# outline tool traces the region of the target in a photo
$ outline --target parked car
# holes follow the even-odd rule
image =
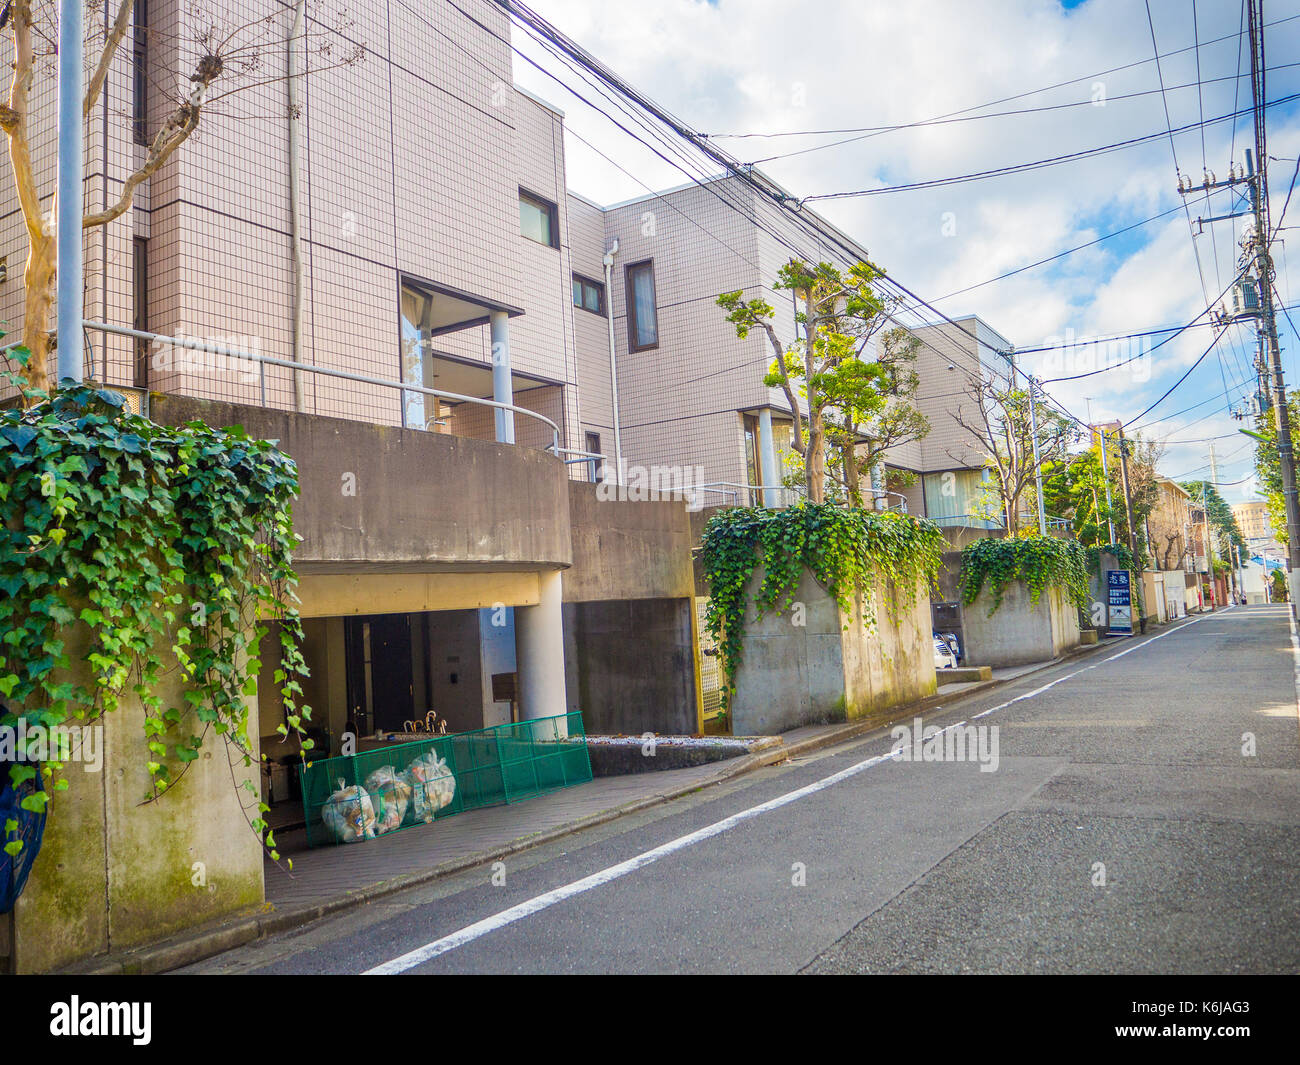
[[[933,640],[934,644],[934,662],[936,670],[957,668],[957,659],[948,643],[936,633]]]

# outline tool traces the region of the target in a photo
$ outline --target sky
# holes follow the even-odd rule
[[[1197,227],[1196,219],[1245,209],[1233,189],[1184,199],[1176,191],[1175,165],[1199,184],[1207,167],[1222,180],[1253,143],[1249,116],[1167,136],[1166,131],[1249,108],[1249,47],[1238,44],[1243,8],[1236,0],[1151,0],[1151,24],[1143,0],[814,0],[800,4],[767,0],[639,0],[636,4],[530,0],[533,9],[653,99],[744,162],[753,162],[800,198],[929,181],[1043,159],[1157,134],[1133,147],[1022,173],[921,189],[813,201],[807,204],[852,235],[887,272],[952,318],[976,313],[1020,350],[1183,325],[1216,300],[1235,275],[1242,218]],[[1256,497],[1251,443],[1228,412],[1253,390],[1254,328],[1235,325],[1171,395],[1127,429],[1167,442],[1161,472],[1180,480],[1209,478],[1208,438],[1214,438],[1221,494],[1231,503]],[[516,56],[515,81],[566,112],[569,187],[598,203],[614,203],[689,180],[543,72]],[[1197,326],[1129,364],[1084,379],[1046,384],[1053,398],[1083,420],[1133,420],[1178,380],[1207,348],[1216,330]],[[1266,99],[1300,94],[1300,0],[1270,0],[1265,5]],[[1268,110],[1271,202],[1276,225],[1300,154],[1300,99]],[[1113,364],[1141,350],[1130,343],[1022,355],[1021,365],[1045,381]],[[1278,290],[1300,327],[1300,291],[1292,294],[1287,243],[1295,243],[1295,284],[1300,281],[1299,191],[1274,248]],[[902,125],[958,113],[982,117],[869,135],[733,136]],[[588,97],[593,90],[514,27],[515,47]],[[1279,316],[1285,377],[1300,385],[1300,339]],[[1128,227],[1132,231],[989,285],[979,283]],[[844,143],[786,158],[766,158],[849,139]],[[1152,27],[1161,56],[1159,73],[1153,60]]]

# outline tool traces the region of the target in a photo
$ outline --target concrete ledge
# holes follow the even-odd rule
[[[688,768],[745,756],[758,750],[781,745],[779,737],[744,737],[714,736],[708,737],[657,735],[653,737],[653,754],[646,754],[646,746],[650,739],[637,736],[616,736],[588,735],[587,744],[594,777],[616,776]]]
[[[946,669],[936,671],[938,680],[944,685],[955,683],[964,683],[982,681],[988,681],[992,679],[992,666],[966,666]]]
[[[1099,641],[1099,635],[1096,629],[1083,629],[1080,634],[1080,645],[1096,645]]]

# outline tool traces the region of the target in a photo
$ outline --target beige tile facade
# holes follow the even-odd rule
[[[299,123],[302,363],[389,381],[403,376],[400,285],[406,278],[481,306],[508,308],[515,402],[559,424],[562,446],[584,450],[590,433],[612,460],[614,431],[608,320],[571,299],[574,273],[604,288],[603,254],[619,242],[603,310],[612,316],[624,461],[631,466],[700,467],[702,481],[749,483],[743,414],[775,409],[778,443],[789,436],[785,396],[761,384],[772,354],[761,332],[739,341],[715,299],[737,288],[774,306],[776,332],[787,346],[797,337],[792,297],[771,287],[780,266],[794,254],[847,264],[843,254],[737,178],[718,179],[603,208],[567,191],[562,113],[513,86],[509,21],[494,2],[466,0],[465,9],[394,2],[353,10],[349,39],[366,47],[364,62],[331,70],[314,56],[298,86],[301,111],[290,118],[287,83],[274,76],[211,107],[198,132],[138,193],[132,211],[86,238],[87,317],[130,327],[138,293],[147,302],[146,328],[155,332],[292,361],[295,280],[290,193],[289,123]],[[929,437],[892,453],[890,463],[919,473],[979,464],[951,418],[980,346],[947,326],[921,329],[921,405],[934,425]],[[156,347],[147,363],[149,388],[289,408],[295,404],[293,373],[194,350]],[[86,124],[88,209],[109,203],[145,154],[131,136],[132,70],[129,43],[117,57],[103,102]],[[425,385],[490,398],[492,352],[487,323],[481,320],[433,337]],[[391,388],[303,372],[298,377],[304,411],[395,425],[404,419],[400,393]],[[194,58],[173,41],[193,38],[195,11],[176,0],[150,0],[152,70],[188,70]],[[0,316],[11,331],[21,327],[25,237],[6,170],[0,253],[8,257],[10,281],[0,288]],[[629,351],[626,269],[641,261],[653,264],[659,344],[649,350]],[[212,0],[216,20],[267,18],[267,65],[281,69],[291,10],[282,0]],[[112,385],[137,383],[134,341],[91,334],[93,374]],[[436,431],[492,437],[495,419],[488,408],[463,405],[433,411],[430,399],[421,414]],[[53,190],[54,80],[38,80],[36,155],[43,189]],[[520,191],[555,205],[556,247],[521,235]],[[545,423],[516,415],[517,440],[537,447],[551,443]],[[148,120],[156,129],[167,109],[155,93]],[[924,512],[920,483],[906,492],[912,512]],[[135,277],[136,239],[144,240],[145,272]],[[588,467],[574,461],[571,476],[587,477]],[[988,327],[966,318],[977,339]]]

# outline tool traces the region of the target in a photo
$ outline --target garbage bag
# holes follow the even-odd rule
[[[338,788],[322,807],[322,819],[327,828],[338,842],[350,843],[375,838],[375,828],[376,818],[372,801],[366,790],[359,785],[345,786],[345,779],[339,778]]]
[[[413,817],[418,821],[431,822],[438,810],[446,806],[453,800],[455,793],[455,777],[444,759],[438,757],[434,751],[412,761],[404,774],[412,789],[412,803]]]
[[[375,834],[382,834],[399,828],[404,822],[412,794],[412,787],[393,766],[382,766],[366,776],[365,787],[375,808]]]

